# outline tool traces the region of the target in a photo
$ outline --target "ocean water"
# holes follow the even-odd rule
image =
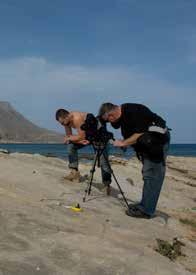
[[[7,149],[10,153],[17,152],[35,154],[39,154],[47,156],[52,156],[62,158],[66,158],[67,156],[67,146],[63,144],[22,144],[16,143],[18,144],[0,144],[0,148],[5,149]],[[169,155],[178,156],[187,156],[196,157],[196,144],[171,144],[170,146]],[[127,158],[129,158],[135,155],[134,151],[130,148],[125,152],[118,148],[114,148],[111,144],[110,147],[110,154],[112,155],[121,156]],[[92,146],[87,146],[79,150],[79,154],[81,157],[85,157],[93,155],[94,152]]]

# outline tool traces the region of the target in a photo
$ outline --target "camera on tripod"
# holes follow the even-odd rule
[[[94,149],[95,153],[93,164],[92,166],[90,180],[87,187],[85,191],[85,195],[83,198],[83,202],[85,202],[87,194],[89,196],[91,192],[91,188],[96,165],[98,162],[98,167],[100,167],[100,157],[102,156],[105,160],[114,179],[121,193],[127,208],[129,208],[129,206],[126,198],[115,176],[108,159],[105,155],[104,152],[107,146],[107,144],[111,139],[114,140],[114,138],[113,133],[107,131],[106,124],[98,117],[93,116],[95,115],[88,113],[85,122],[81,126],[81,128],[84,132],[85,130],[86,138],[92,145]]]
[[[81,128],[84,132],[85,130],[86,138],[91,144],[97,145],[102,144],[107,144],[109,140],[113,139],[114,141],[113,133],[107,131],[106,127],[106,123],[103,122],[99,117],[95,117],[93,114],[89,113],[86,118],[85,122],[81,126]]]

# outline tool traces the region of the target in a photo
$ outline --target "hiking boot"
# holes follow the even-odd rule
[[[135,209],[133,208],[128,207],[130,208],[125,211],[126,215],[137,218],[150,219],[151,217],[151,216],[136,208]]]
[[[68,175],[64,176],[64,179],[67,180],[72,181],[76,181],[80,182],[80,172],[78,170],[72,169],[71,169],[70,173]]]
[[[139,203],[135,203],[129,204],[129,209],[130,209],[134,210],[139,209],[140,203],[138,202]]]

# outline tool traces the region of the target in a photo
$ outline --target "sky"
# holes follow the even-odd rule
[[[128,102],[141,103],[147,106],[154,112],[162,116],[172,130],[172,143],[196,143],[196,76],[196,0],[190,0],[83,0],[43,0],[39,1],[23,0],[0,0],[0,101],[9,101],[16,109],[33,122],[42,127],[63,132],[62,128],[55,120],[55,111],[60,108],[97,113],[100,105],[104,102],[111,102],[119,105]]]

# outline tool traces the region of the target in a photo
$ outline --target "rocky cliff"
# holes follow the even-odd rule
[[[47,130],[48,129],[41,128],[31,122],[13,108],[10,103],[0,101],[0,142],[22,142],[43,143],[62,142],[62,135],[57,133],[56,132]]]

